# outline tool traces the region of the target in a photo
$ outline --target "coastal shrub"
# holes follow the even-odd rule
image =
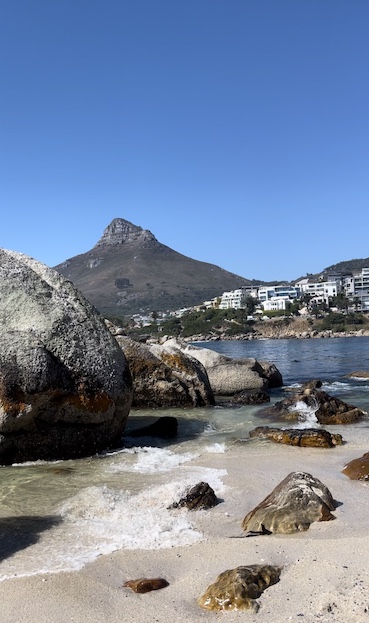
[[[234,323],[229,323],[225,329],[225,334],[229,336],[242,335],[244,335],[248,333],[253,333],[253,330],[251,326],[246,324],[245,325],[241,325],[237,323],[233,322]]]
[[[322,330],[332,330],[337,332],[341,332],[349,330],[352,326],[355,329],[359,325],[364,325],[365,320],[362,314],[352,312],[345,315],[341,313],[337,313],[331,312],[321,321],[320,328]]]
[[[179,318],[175,317],[174,317],[165,321],[161,324],[162,330],[165,335],[180,336],[182,331],[182,326]]]

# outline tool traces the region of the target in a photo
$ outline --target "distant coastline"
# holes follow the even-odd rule
[[[341,331],[325,330],[321,331],[309,326],[308,322],[298,319],[285,326],[280,323],[271,321],[263,323],[259,322],[253,333],[241,334],[236,334],[231,336],[224,333],[216,336],[203,334],[195,335],[185,338],[187,341],[194,342],[225,341],[243,341],[273,339],[326,339],[352,337],[369,337],[369,329],[360,328],[356,331],[351,330],[347,331]]]

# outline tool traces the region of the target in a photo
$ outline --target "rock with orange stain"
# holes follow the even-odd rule
[[[0,249],[0,464],[42,459],[64,459],[90,455],[120,442],[132,401],[132,382],[128,364],[116,341],[108,330],[102,317],[70,282],[55,271],[35,260],[19,253]]]

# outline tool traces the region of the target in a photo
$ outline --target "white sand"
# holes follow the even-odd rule
[[[157,550],[125,550],[101,557],[78,572],[42,575],[8,580],[0,583],[0,623],[123,623],[170,623],[206,621],[257,621],[261,623],[285,623],[289,621],[308,623],[369,623],[369,484],[350,480],[340,472],[347,462],[369,450],[369,429],[363,428],[359,438],[353,427],[330,429],[342,433],[348,444],[329,450],[296,448],[265,442],[260,445],[236,444],[225,454],[206,455],[202,460],[204,465],[226,470],[224,501],[211,510],[191,513],[194,525],[204,533],[205,540],[192,546]],[[242,535],[240,525],[245,514],[253,508],[291,471],[305,471],[320,479],[340,504],[334,512],[334,521],[313,524],[307,532],[290,535],[272,535],[247,538],[229,538]],[[195,601],[220,572],[237,566],[262,563],[283,566],[280,582],[265,591],[259,599],[260,612],[212,612],[201,609]],[[161,576],[170,583],[167,588],[140,595],[121,585],[128,579]]]

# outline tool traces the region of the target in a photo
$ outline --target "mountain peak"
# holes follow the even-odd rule
[[[139,240],[155,240],[155,238],[151,232],[147,230],[143,230],[141,226],[137,226],[126,220],[121,218],[115,218],[105,229],[102,236],[95,246],[97,247],[102,246],[112,246],[121,245],[128,242],[133,242]]]

